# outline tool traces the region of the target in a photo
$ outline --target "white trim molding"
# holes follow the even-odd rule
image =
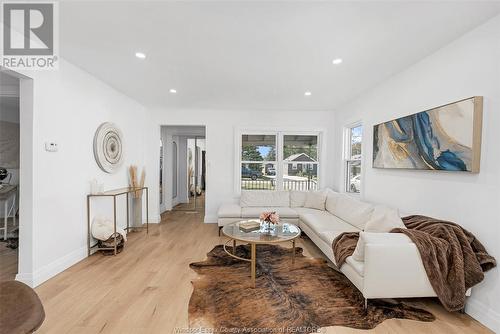
[[[491,308],[485,305],[476,299],[468,298],[466,306],[466,313],[476,320],[496,333],[500,333],[500,314]]]
[[[20,273],[16,275],[16,280],[20,281],[34,288],[51,278],[62,272],[68,268],[81,261],[87,257],[87,250],[86,246],[78,249],[42,267],[34,273]]]

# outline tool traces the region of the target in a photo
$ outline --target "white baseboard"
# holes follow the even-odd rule
[[[15,280],[19,281],[33,288],[34,287],[33,282],[33,275],[30,273],[19,273],[17,274],[16,275]]]
[[[159,215],[155,216],[153,216],[149,218],[149,223],[152,224],[157,224],[161,222],[161,216]],[[143,224],[146,224],[146,220],[144,216],[143,220]]]
[[[496,333],[500,333],[500,314],[488,307],[482,303],[475,299],[468,299],[466,306],[466,313]]]
[[[16,275],[16,280],[20,281],[34,288],[49,279],[53,277],[75,264],[87,257],[87,250],[86,246],[76,250],[44,266],[33,273],[20,273]]]
[[[217,216],[207,215],[205,215],[204,219],[204,223],[217,223]]]

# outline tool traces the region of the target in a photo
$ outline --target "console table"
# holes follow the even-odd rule
[[[126,196],[126,217],[127,227],[124,229],[127,231],[132,228],[146,228],[146,233],[150,232],[149,231],[149,214],[148,210],[149,196],[149,192],[148,187],[139,187],[135,188],[130,187],[115,189],[96,194],[91,194],[87,195],[87,223],[88,233],[87,237],[88,251],[88,256],[92,255],[92,250],[98,251],[101,250],[113,250],[115,256],[117,253],[116,230],[117,226],[116,213],[116,201],[117,197],[122,196]],[[113,198],[113,212],[114,234],[114,247],[98,247],[98,244],[91,246],[91,237],[92,239],[91,230],[90,220],[91,212],[91,197],[109,197]],[[129,198],[131,193],[143,192],[144,190],[146,194],[146,226],[130,227],[129,224]]]

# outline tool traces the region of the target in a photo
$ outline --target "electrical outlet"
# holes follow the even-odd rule
[[[58,144],[54,142],[46,142],[45,145],[45,150],[48,152],[57,152],[58,150]]]

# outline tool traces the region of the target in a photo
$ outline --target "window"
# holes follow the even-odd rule
[[[241,143],[238,149],[240,157],[239,167],[242,172],[238,172],[240,188],[242,190],[307,190],[318,189],[318,162],[319,134],[292,134],[280,132],[241,135]]]
[[[360,193],[361,187],[361,160],[362,154],[361,150],[362,144],[362,124],[358,124],[346,129],[345,159],[345,191],[351,193]]]
[[[248,190],[272,190],[276,189],[276,135],[272,134],[253,134],[251,135],[242,135],[241,142],[241,189]]]
[[[287,134],[283,136],[283,165],[282,182],[284,190],[318,190],[318,135],[295,135]]]

